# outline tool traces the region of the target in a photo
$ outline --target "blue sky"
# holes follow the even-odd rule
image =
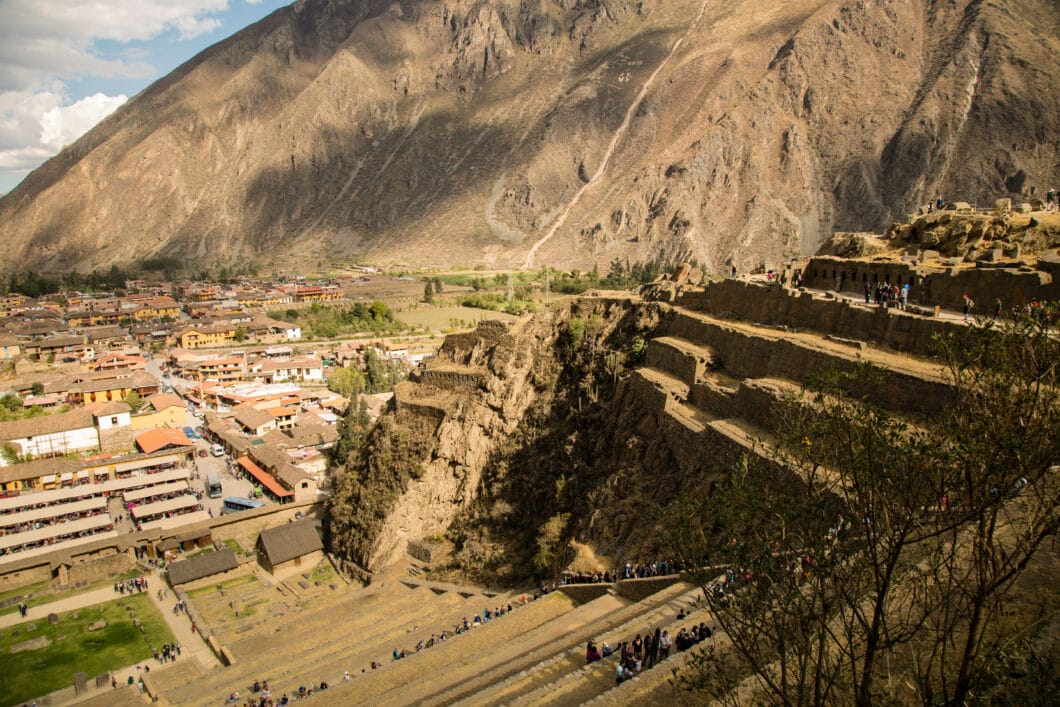
[[[14,188],[30,171],[76,139],[128,99],[204,49],[287,4],[292,0],[0,0],[0,195]]]

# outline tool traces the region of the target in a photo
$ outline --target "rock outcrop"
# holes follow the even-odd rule
[[[834,231],[875,231],[938,195],[986,205],[1007,194],[1019,203],[1056,184],[1060,111],[1055,84],[1060,66],[1054,7],[1043,0],[855,1],[552,0],[412,0],[300,0],[200,54],[149,88],[37,170],[0,201],[1,268],[87,269],[166,255],[195,267],[252,262],[278,268],[355,259],[407,264],[500,264],[532,260],[585,268],[617,258],[695,259],[716,273],[733,260],[742,272],[811,252]]]

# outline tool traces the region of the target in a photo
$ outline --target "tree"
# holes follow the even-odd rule
[[[427,281],[424,286],[423,302],[430,304],[433,303],[434,290],[430,281]]]
[[[939,357],[948,372],[951,396],[943,414],[916,426],[856,397],[876,372],[867,367],[853,374],[827,376],[809,388],[804,399],[790,399],[776,412],[783,420],[776,442],[762,458],[750,458],[707,493],[689,494],[671,509],[675,541],[684,558],[701,566],[728,566],[722,579],[714,572],[701,575],[709,606],[733,645],[729,656],[707,655],[686,679],[687,686],[712,690],[718,698],[752,687],[761,699],[788,704],[870,704],[885,697],[902,701],[961,704],[983,687],[992,662],[1018,634],[999,620],[1016,580],[1057,529],[1059,495],[1053,466],[1060,443],[1060,391],[1057,387],[1058,342],[1042,321],[1022,319],[1001,329],[988,324],[964,329],[940,342]],[[892,670],[903,677],[887,687]]]
[[[237,342],[242,342],[247,339],[249,334],[248,330],[244,327],[237,327],[234,333],[234,340]]]
[[[135,391],[130,391],[128,395],[124,397],[124,402],[129,405],[133,412],[137,412],[143,403],[141,396]]]
[[[434,290],[436,294],[443,294],[443,284],[439,277],[433,279]]]
[[[365,389],[365,377],[361,372],[347,368],[338,368],[333,370],[327,381],[328,389],[348,399],[352,400]]]
[[[36,397],[42,395],[44,392],[44,384],[40,381],[34,381],[31,386],[31,394]]]

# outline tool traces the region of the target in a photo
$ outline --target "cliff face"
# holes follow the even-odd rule
[[[463,0],[387,3],[370,0],[300,0],[201,54],[139,95],[0,200],[3,268],[75,266],[86,269],[168,254],[198,265],[252,260],[279,268],[352,258],[418,264],[537,262],[584,266],[614,258],[693,255],[717,270],[732,256],[740,267],[812,250],[834,230],[878,230],[907,210],[937,195],[982,203],[1055,185],[1058,173],[1060,43],[1055,8],[1043,0],[822,0],[706,2],[702,0]]]
[[[563,450],[576,443],[581,429],[594,425],[592,411],[613,400],[632,340],[658,322],[659,310],[652,305],[633,304],[629,299],[592,298],[556,306],[512,325],[484,321],[473,333],[450,336],[426,368],[396,388],[394,407],[371,433],[362,455],[350,460],[331,504],[329,528],[333,552],[363,568],[374,570],[405,554],[408,541],[446,532],[459,517],[465,525],[494,526],[475,514],[485,513],[507,536],[486,542],[480,537],[468,551],[469,557],[487,551],[493,560],[501,560],[501,548],[522,533],[530,533],[530,546],[539,527],[562,510],[556,480],[576,477],[571,458]]]

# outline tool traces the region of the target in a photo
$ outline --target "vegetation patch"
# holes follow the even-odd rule
[[[58,623],[52,625],[46,619],[24,622],[0,631],[0,652],[3,668],[0,672],[0,693],[3,704],[16,704],[72,685],[74,673],[83,672],[90,678],[152,658],[151,648],[175,640],[163,618],[146,595],[139,594],[72,612],[60,613]],[[87,626],[100,621],[105,622],[106,626],[90,632]],[[13,651],[18,645],[38,645],[42,647]],[[133,616],[141,622],[142,630],[134,625]]]

